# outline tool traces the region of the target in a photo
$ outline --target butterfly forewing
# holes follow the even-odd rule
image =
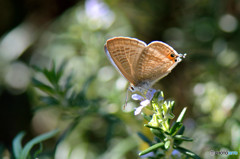
[[[139,57],[141,54],[146,45],[145,43],[136,39],[131,38],[117,37],[118,38],[109,39],[106,44],[105,46],[105,50],[107,55],[111,61],[123,76],[131,83],[135,85],[137,82],[138,81],[136,77],[136,71],[135,67]]]
[[[164,43],[160,42],[152,42],[144,49],[139,58],[137,62],[137,79],[141,82],[149,81],[152,84],[158,80],[162,78],[172,71],[171,70],[175,67],[177,63],[173,60],[168,58],[169,54],[173,54],[177,56],[177,54],[175,50],[168,45]]]

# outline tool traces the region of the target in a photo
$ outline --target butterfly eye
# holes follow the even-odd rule
[[[135,92],[135,90],[134,86],[130,86],[129,89],[131,92]]]
[[[169,55],[172,57],[175,57],[175,55],[173,54]]]
[[[130,89],[132,91],[134,91],[135,90],[133,86],[131,86]]]

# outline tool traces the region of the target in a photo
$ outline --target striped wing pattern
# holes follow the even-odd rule
[[[118,37],[107,40],[105,47],[105,51],[108,57],[112,63],[118,70],[129,82],[138,87],[142,87],[144,83],[148,83],[151,85],[158,80],[162,78],[168,74],[178,64],[173,59],[169,58],[169,55],[174,54],[175,58],[179,55],[172,47],[164,43],[159,41],[155,41],[147,45],[143,42],[137,39],[124,37]]]

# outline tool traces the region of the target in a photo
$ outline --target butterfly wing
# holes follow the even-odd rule
[[[180,61],[181,60],[177,60],[179,56],[179,54],[170,46],[162,42],[156,41],[151,43],[142,51],[142,52],[136,64],[137,72],[137,78],[141,81],[147,81],[151,84],[164,77],[171,72],[171,71]]]
[[[139,40],[131,38],[119,37],[118,37],[107,40],[105,46],[105,51],[108,57],[111,62],[120,73],[123,76],[131,83],[134,85],[138,82],[138,81],[135,75],[136,74],[135,70],[136,71],[133,67],[135,66],[138,59],[143,50],[146,46],[147,45],[143,42]]]

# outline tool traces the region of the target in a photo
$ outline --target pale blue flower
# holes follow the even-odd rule
[[[176,157],[179,157],[180,159],[181,155],[180,152],[178,150],[174,149],[172,152],[172,155]]]
[[[136,108],[135,109],[134,115],[137,115],[141,113],[142,109],[150,104],[153,97],[156,91],[155,89],[150,89],[146,92],[145,96],[142,96],[138,94],[133,94],[132,97],[133,100],[137,100],[141,101],[140,104],[140,106]]]
[[[138,94],[133,94],[132,97],[133,100],[140,100],[141,101],[145,99],[145,98]]]

